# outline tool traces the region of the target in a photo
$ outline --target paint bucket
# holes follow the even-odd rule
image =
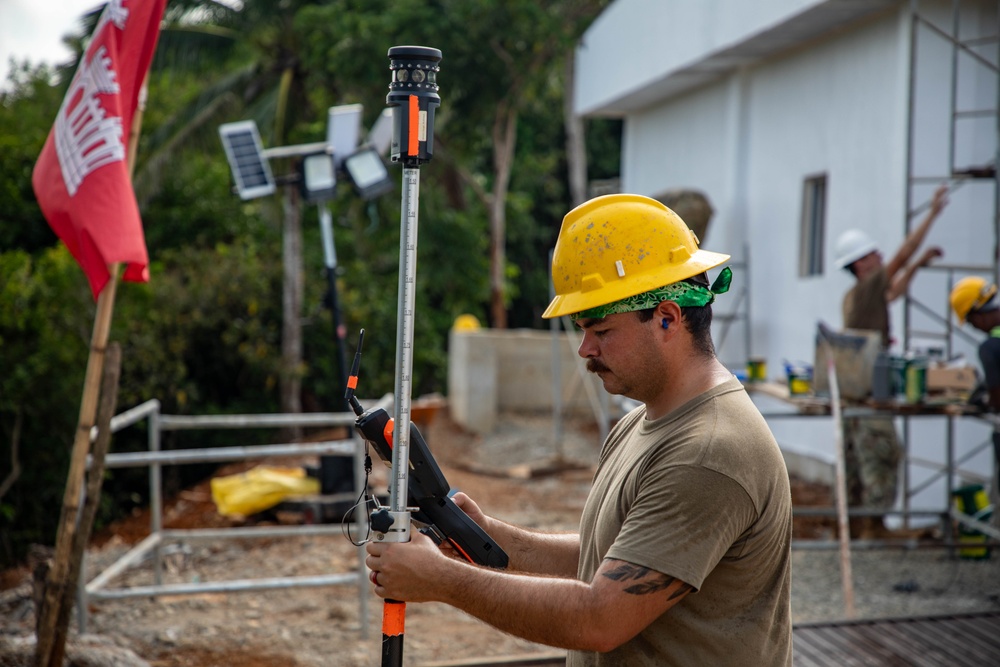
[[[805,364],[786,364],[785,367],[789,390],[789,393],[792,397],[810,395],[812,392],[812,387],[813,371],[812,367]]]
[[[987,524],[992,517],[992,507],[989,502],[989,498],[982,485],[978,484],[971,484],[957,488],[952,493],[952,499],[957,510]],[[960,523],[958,527],[959,543],[964,546],[958,550],[961,559],[988,559],[990,555],[990,548],[986,546],[987,536],[973,528]]]
[[[889,360],[890,374],[890,381],[889,385],[892,391],[892,398],[899,400],[905,400],[906,396],[906,369],[909,362],[903,357],[895,356],[891,356]]]
[[[915,357],[907,361],[905,373],[905,398],[907,403],[915,404],[923,401],[926,395],[926,383],[927,359],[923,357]]]
[[[766,359],[759,357],[753,357],[747,360],[747,380],[750,382],[762,382],[766,381],[767,372],[766,365]]]

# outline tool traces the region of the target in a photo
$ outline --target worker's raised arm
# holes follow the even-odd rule
[[[886,271],[890,285],[892,285],[896,274],[908,265],[912,257],[921,246],[931,226],[948,202],[947,197],[948,185],[941,185],[935,192],[928,213],[916,228],[911,231],[895,254],[886,265]],[[921,266],[919,262],[914,268]]]
[[[943,256],[943,251],[937,247],[931,247],[926,250],[918,261],[907,265],[902,272],[895,276],[890,283],[886,293],[886,302],[890,303],[907,292],[910,283],[917,269],[928,265],[933,259]]]
[[[579,534],[575,533],[549,533],[527,530],[486,515],[472,499],[461,491],[452,496],[455,504],[464,511],[492,537],[507,554],[509,559],[508,569],[528,573],[567,577],[576,577],[580,550]]]

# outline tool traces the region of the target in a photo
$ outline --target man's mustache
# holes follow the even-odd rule
[[[611,370],[597,359],[589,359],[586,364],[586,368],[589,372],[594,373]]]

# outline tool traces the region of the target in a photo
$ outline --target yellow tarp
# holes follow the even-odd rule
[[[258,466],[246,472],[212,479],[210,483],[213,500],[220,514],[227,516],[247,516],[267,509],[276,505],[289,496],[317,494],[320,489],[319,480],[307,476],[303,468],[283,468],[264,466]]]

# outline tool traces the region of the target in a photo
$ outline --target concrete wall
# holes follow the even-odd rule
[[[448,399],[451,417],[464,428],[476,433],[490,433],[495,428],[498,415],[505,411],[552,413],[555,403],[560,403],[565,414],[580,415],[593,414],[591,398],[604,391],[593,377],[581,371],[584,362],[576,353],[576,344],[571,334],[522,329],[510,330],[479,329],[466,331],[451,331],[449,338]]]

